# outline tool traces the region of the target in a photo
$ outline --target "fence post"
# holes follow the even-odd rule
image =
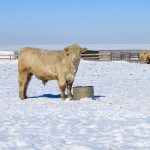
[[[138,62],[140,62],[140,52],[138,52]]]
[[[120,56],[121,62],[123,59],[123,57],[121,53]]]
[[[131,61],[131,53],[129,51],[129,61]]]
[[[112,60],[112,51],[111,53],[111,62]]]

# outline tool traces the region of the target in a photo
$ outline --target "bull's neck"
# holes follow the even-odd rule
[[[65,55],[66,58],[70,64],[75,66],[79,64],[79,62],[75,62],[71,57],[72,56]]]

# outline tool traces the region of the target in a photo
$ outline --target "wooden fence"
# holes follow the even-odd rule
[[[18,59],[18,55],[14,54],[0,54],[0,59],[13,60],[14,60]]]
[[[115,53],[117,52],[113,52],[106,54],[107,53],[91,54],[84,54],[80,55],[82,56],[82,59],[86,60],[90,60],[105,61],[118,61],[123,60],[133,62],[139,62],[140,59],[139,54],[140,53],[121,52],[119,52]]]
[[[82,59],[87,60],[93,60],[106,61],[111,61],[112,59],[111,58],[111,54],[83,54],[81,55]]]
[[[86,60],[90,60],[105,61],[118,61],[122,60],[131,61],[131,62],[133,61],[137,62],[135,61],[139,61],[139,53],[112,53],[108,54],[83,54],[81,55],[82,59]],[[13,60],[18,59],[18,55],[12,54],[0,54],[0,59],[2,59]]]
[[[108,54],[107,50],[104,54],[104,52],[102,53],[99,51],[95,53],[86,53],[81,55],[82,59],[87,60],[105,61],[118,61],[123,60],[133,62],[139,62],[140,58],[139,56],[140,52],[109,52]],[[13,60],[18,59],[18,54],[0,54],[0,59],[4,59]]]

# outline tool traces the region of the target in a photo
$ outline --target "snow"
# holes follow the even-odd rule
[[[43,87],[42,82],[33,77],[29,86],[28,93],[29,98],[24,101],[20,101],[18,95],[17,61],[18,60],[10,61],[1,60],[0,63],[0,138],[0,150],[70,150],[118,150],[122,149],[133,150],[150,150],[150,91],[150,65],[122,62],[103,62],[81,61],[74,84],[74,86],[86,85],[90,85],[94,86],[95,96],[94,100],[85,98],[79,101],[68,101],[70,100],[62,101],[60,99],[60,92],[56,81],[49,81],[47,85]]]

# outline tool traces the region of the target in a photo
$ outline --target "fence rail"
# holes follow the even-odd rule
[[[91,60],[104,61],[111,61],[111,55],[109,54],[83,54],[81,55],[82,59],[87,60]]]
[[[0,54],[0,59],[2,59],[13,60],[18,59],[18,55],[12,54]]]
[[[108,54],[99,54],[101,53],[97,54],[83,54],[81,55],[82,59],[86,60],[90,60],[105,61],[111,61],[115,60],[117,61],[122,60],[131,61],[129,62],[136,61],[134,62],[138,61],[137,62],[140,60],[139,55],[139,53],[122,52],[118,53],[120,52],[115,53],[112,52]]]

